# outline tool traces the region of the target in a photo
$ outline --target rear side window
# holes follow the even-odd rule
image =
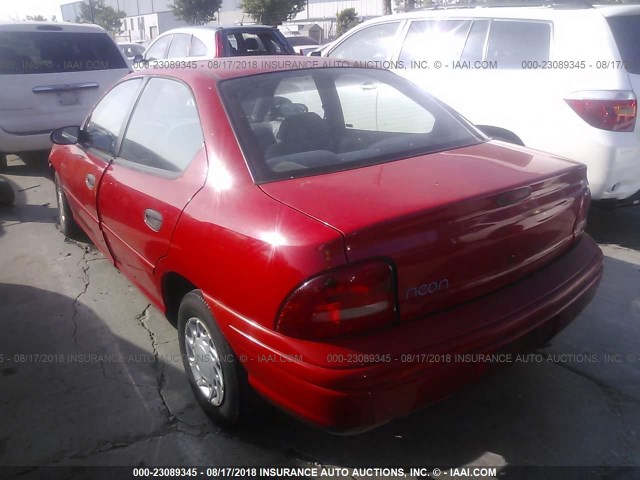
[[[468,20],[429,20],[425,21],[413,21],[410,27],[399,58],[404,62],[409,62],[417,60],[447,61],[459,59],[465,43],[472,22]]]
[[[386,60],[394,44],[393,40],[400,24],[398,21],[370,26],[353,34],[335,48],[328,56],[332,58],[360,60],[363,61],[382,61]]]
[[[203,136],[195,101],[188,87],[177,81],[156,78],[152,78],[146,86],[134,110],[122,143],[120,157],[134,163],[171,172],[182,172],[203,146]]]
[[[191,35],[185,34],[174,34],[168,54],[168,58],[174,58],[187,57],[188,55],[189,46],[191,42]]]
[[[493,20],[490,26],[487,50],[487,61],[496,61],[498,69],[521,69],[524,61],[544,61],[549,59],[551,27],[549,23],[538,22]]]
[[[622,16],[608,17],[607,19],[617,45],[622,60],[629,74],[640,74],[640,15],[631,15],[629,16]]]
[[[35,31],[37,32],[0,32],[0,74],[28,74],[120,69],[128,68],[126,62],[118,48],[111,38],[105,33],[53,32]]]
[[[191,46],[190,56],[194,57],[205,56],[207,55],[207,48],[205,44],[201,40],[194,36],[193,35]]]
[[[489,22],[488,20],[475,20],[473,23],[465,44],[464,50],[461,57],[461,61],[482,61],[484,58],[484,50]]]

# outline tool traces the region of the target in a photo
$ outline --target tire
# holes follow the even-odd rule
[[[10,183],[3,178],[0,178],[0,206],[6,207],[12,205],[15,199],[15,195],[12,187]]]
[[[219,328],[199,289],[195,290],[184,296],[178,311],[178,327],[179,343],[185,371],[190,385],[202,409],[215,423],[224,428],[232,428],[241,423],[248,415],[248,401],[250,390],[245,372]]]
[[[60,178],[56,172],[54,175],[54,180],[58,210],[58,228],[65,237],[70,238],[77,238],[81,232],[80,228],[74,219],[65,193],[64,192]]]

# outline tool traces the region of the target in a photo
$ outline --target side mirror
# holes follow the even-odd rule
[[[77,143],[80,136],[80,127],[76,126],[67,126],[69,127],[64,127],[53,130],[50,136],[51,141],[55,144],[60,145],[72,145]]]
[[[317,50],[310,52],[308,55],[310,56],[319,57],[321,56],[321,52],[318,50]]]
[[[134,64],[138,64],[144,62],[144,58],[141,54],[137,54],[133,57],[132,61]]]

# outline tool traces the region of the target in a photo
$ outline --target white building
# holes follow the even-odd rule
[[[176,18],[171,11],[172,0],[105,0],[105,5],[124,12],[126,16],[123,20],[123,30],[116,40],[123,41],[139,41],[150,40],[162,33],[173,28],[187,25],[187,23]],[[82,2],[88,4],[88,0],[77,1],[61,5],[62,19],[66,21],[75,22],[80,16]]]
[[[106,0],[104,4],[125,12],[126,16],[123,20],[123,31],[118,37],[118,41],[139,41],[150,40],[169,29],[187,25],[184,21],[176,19],[171,10],[172,0]],[[383,15],[383,5],[382,0],[308,0],[307,8],[280,28],[286,32],[308,34],[308,29],[314,25],[318,25],[323,29],[322,41],[335,36],[335,25],[337,13],[348,8],[355,8],[359,18],[366,19]],[[252,17],[244,13],[240,7],[241,0],[223,0],[217,20],[211,23],[226,25],[250,24],[255,23]],[[62,17],[64,21],[75,22],[80,16],[81,4],[90,0],[81,0],[61,5]]]

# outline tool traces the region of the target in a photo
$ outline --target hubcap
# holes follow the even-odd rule
[[[218,406],[222,403],[224,396],[224,384],[223,373],[219,355],[211,337],[210,332],[202,321],[195,317],[190,317],[186,323],[184,335],[187,359],[193,376],[200,391],[211,405]]]
[[[57,198],[59,213],[59,219],[60,225],[64,225],[66,220],[63,204],[64,199],[62,189],[59,184],[58,186],[57,184]]]

